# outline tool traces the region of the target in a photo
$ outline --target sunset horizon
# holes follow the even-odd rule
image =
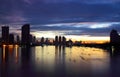
[[[0,77],[120,77],[120,0],[0,0]]]
[[[50,24],[46,24],[34,25],[30,24],[30,34],[31,34],[37,38],[37,40],[41,40],[39,39],[43,37],[45,38],[54,39],[56,35],[57,36],[65,36],[67,39],[68,40],[70,39],[74,41],[79,41],[95,43],[105,43],[110,41],[110,31],[113,29],[117,29],[117,30],[119,29],[115,27],[112,25],[116,25],[120,24],[120,22],[78,22],[80,23],[76,22],[77,23],[73,22],[75,23],[62,23]],[[2,24],[1,26],[0,24],[1,28],[3,26],[9,26],[10,28],[10,33],[17,35],[19,35],[21,38],[21,28],[22,24]],[[107,31],[102,31],[105,30]]]

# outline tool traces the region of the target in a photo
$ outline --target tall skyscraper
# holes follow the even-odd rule
[[[14,44],[14,35],[13,34],[9,34],[9,44]]]
[[[19,45],[20,41],[20,38],[18,34],[16,37],[16,41]]]
[[[120,46],[120,37],[117,31],[113,29],[110,33],[110,43],[113,45],[118,45],[119,44]]]
[[[9,27],[7,26],[3,26],[2,29],[2,42],[8,44],[9,42]]]
[[[36,43],[36,38],[37,37],[33,36],[33,43]]]
[[[30,25],[28,24],[26,24],[22,26],[22,36],[21,34],[22,40],[22,45],[30,45]]]
[[[63,35],[62,40],[62,45],[66,45],[66,39]]]
[[[55,45],[59,45],[57,44],[59,43],[58,36],[55,36]]]
[[[44,44],[45,41],[43,36],[41,39],[41,44]]]
[[[30,34],[29,36],[30,44],[34,43],[33,42],[33,35]]]
[[[59,37],[59,45],[63,44],[62,43],[62,39],[60,35]]]

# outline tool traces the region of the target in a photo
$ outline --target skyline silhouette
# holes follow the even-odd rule
[[[86,42],[88,43],[81,41],[77,41],[73,42],[73,40],[69,39],[68,41],[67,38],[64,36],[58,35],[60,36],[55,36],[54,39],[47,38],[41,37],[40,41],[35,37],[37,36],[32,36],[34,35],[30,34],[30,24],[24,24],[21,28],[21,39],[18,34],[16,37],[16,39],[14,35],[15,34],[9,33],[9,26],[2,26],[2,32],[1,43],[0,41],[1,45],[7,44],[5,45],[9,44],[7,45],[11,44],[26,45],[26,46],[29,45],[27,46],[32,45],[45,45],[43,44],[50,45],[61,45],[70,46],[74,45],[89,44],[97,44],[96,42],[92,43],[91,42],[91,41]],[[101,43],[101,44],[110,43],[112,45],[118,45],[120,41],[120,37],[117,31],[117,30],[112,29],[110,33],[110,37],[109,35],[110,41]],[[98,44],[100,44],[99,42]]]
[[[120,0],[0,0],[0,77],[120,77]]]
[[[87,23],[88,22],[82,23],[83,22],[79,23],[70,23],[56,24],[40,25],[33,25],[32,23],[30,27],[31,31],[30,33],[34,36],[36,36],[37,39],[40,39],[41,37],[48,38],[52,38],[52,40],[55,36],[59,35],[57,36],[64,36],[69,39],[67,39],[67,40],[71,39],[75,41],[85,41],[98,42],[102,41],[100,42],[106,42],[110,40],[109,37],[109,32],[113,29],[115,29],[119,31],[119,25],[118,28],[116,25],[114,28],[114,25],[120,24],[118,23],[120,22],[102,23],[97,22],[93,23],[95,22]],[[19,35],[20,37],[21,33],[21,29],[22,25],[13,25],[15,24],[11,25],[13,24],[10,25],[8,24],[10,28],[10,33],[12,33],[16,35]],[[87,26],[84,26],[85,25]]]
[[[88,43],[81,41],[76,41],[72,42],[74,41],[70,39],[68,39],[64,36],[60,36],[59,34],[59,36],[55,36],[54,39],[47,38],[41,37],[40,41],[35,37],[37,36],[33,36],[31,33],[30,35],[30,24],[24,24],[21,28],[21,39],[18,34],[15,38],[14,34],[10,33],[9,32],[9,26],[2,26],[2,30],[1,45],[7,44],[5,45],[9,44],[7,45],[11,44],[26,45],[26,46],[29,45],[27,46],[32,45],[45,45],[43,44],[50,45],[64,45],[66,46],[79,45],[79,46],[83,44],[97,44],[96,42],[93,42],[93,43],[90,41],[86,42]],[[119,40],[119,35],[116,30],[111,30],[109,38],[110,38],[110,41],[106,42],[100,43],[102,44],[109,43],[113,44],[111,43],[115,43],[115,41],[119,41],[120,39]],[[99,44],[100,44],[99,42],[98,45]]]

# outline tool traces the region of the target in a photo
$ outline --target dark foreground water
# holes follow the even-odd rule
[[[0,77],[120,77],[120,59],[119,55],[111,57],[110,53],[106,50],[101,49],[97,48],[83,47],[71,47],[73,48],[58,46],[60,47],[50,46],[45,46],[43,47],[39,46],[27,48],[19,47],[18,46],[12,47],[13,46],[5,47],[5,46],[2,48],[0,48]]]

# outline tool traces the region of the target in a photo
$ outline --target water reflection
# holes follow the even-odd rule
[[[107,74],[109,66],[109,56],[107,52],[105,52],[105,50],[93,48],[85,47],[87,48],[83,47],[76,47],[72,48],[71,52],[68,51],[69,49],[70,48],[65,49],[68,50],[66,51],[66,55],[67,61],[66,59],[67,63],[67,70],[69,74],[74,76],[74,74],[78,76],[78,75],[87,76],[92,76],[90,75],[94,76],[94,74],[98,74],[103,75]]]
[[[55,60],[54,62],[55,56],[54,52],[55,54],[54,47],[55,46],[47,46],[41,47],[39,46],[35,48],[35,66],[34,64],[35,68],[35,71],[38,73],[44,75],[42,76],[49,75],[53,75],[55,70],[54,71],[55,62],[54,64]]]
[[[119,73],[120,69],[120,51],[119,46],[113,47],[112,45],[110,52],[110,58],[111,62],[110,60],[111,67],[110,65],[111,71],[110,69],[111,73],[111,77],[119,77],[120,75],[119,76],[120,71]]]
[[[8,76],[8,75],[14,77],[23,77],[27,76],[32,77],[40,77],[38,76],[47,77],[77,77],[81,76],[92,77],[98,77],[100,76],[105,77],[109,77],[111,70],[115,70],[114,67],[115,67],[113,61],[109,55],[109,52],[105,50],[97,48],[83,47],[73,47],[71,48],[63,46],[46,46],[40,47],[42,46],[31,47],[27,47],[9,46],[3,46],[1,49],[0,53],[1,59],[1,63],[2,73],[3,77]],[[118,66],[119,65],[115,66],[118,67]]]
[[[18,61],[18,58],[17,58],[16,57],[17,56],[18,57],[18,55],[19,54],[15,52],[18,52],[17,48],[18,50],[18,46],[16,47],[15,47],[11,45],[9,46],[3,45],[3,48],[2,46],[0,53],[1,51],[1,71],[2,69],[1,73],[2,77],[7,77],[8,75],[12,75],[13,73],[14,72],[15,74],[15,67],[19,67],[17,66],[19,65],[16,66],[16,61]],[[12,71],[13,71],[13,72],[9,72]],[[15,56],[15,54],[17,55]]]
[[[15,62],[18,63],[18,59],[19,57],[18,48],[19,48],[16,44],[15,49]]]
[[[56,75],[62,77],[66,74],[66,67],[65,54],[65,46],[55,46],[55,67]],[[58,68],[58,66],[59,66],[59,67]]]
[[[4,45],[1,49],[2,56],[1,54],[2,58],[2,63],[5,63],[11,60],[12,61],[15,61],[13,60],[14,58],[16,63],[17,61],[18,63],[18,53],[19,55],[18,50],[19,52],[18,48],[20,47],[16,46],[15,47],[11,46],[6,46]]]
[[[22,47],[21,50],[21,64],[20,71],[21,69],[20,73],[21,71],[21,77],[27,77],[31,76],[31,77],[35,75],[31,74],[35,72],[33,72],[31,73],[32,70],[31,65],[32,67],[31,63],[32,65],[31,60],[32,55],[31,54],[31,50],[30,49],[32,48],[28,47]]]

